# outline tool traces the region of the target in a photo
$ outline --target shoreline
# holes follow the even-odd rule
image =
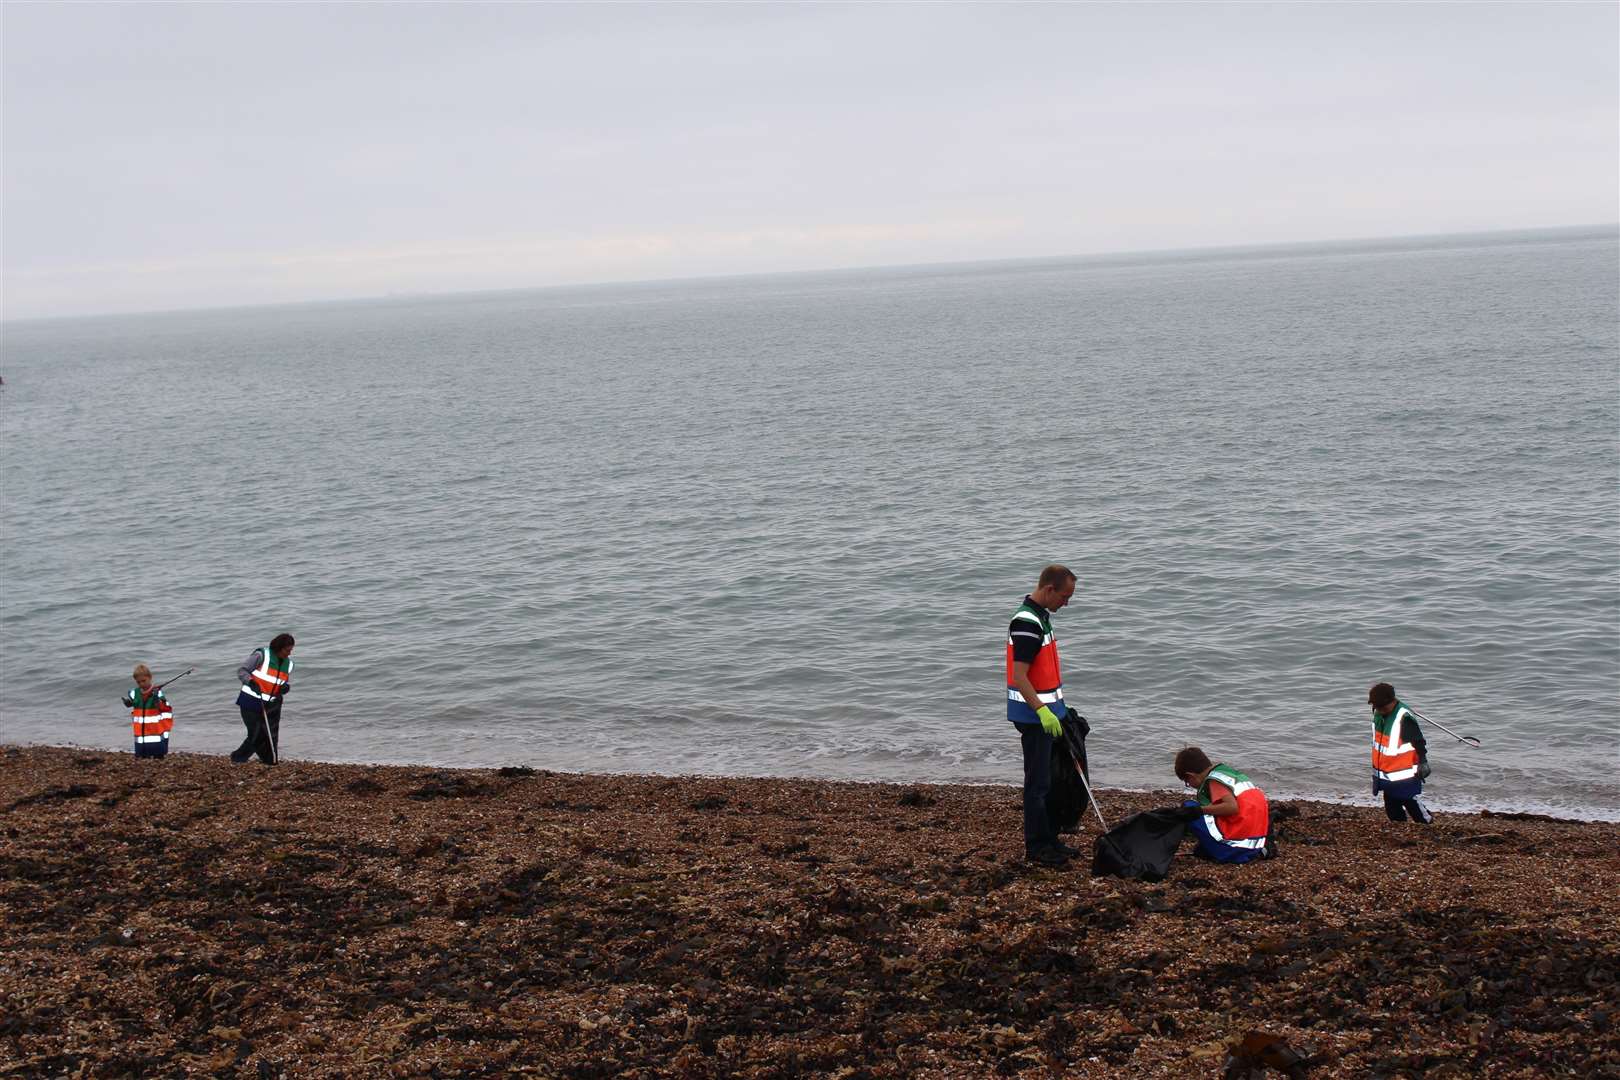
[[[1377,807],[1275,800],[1279,860],[1217,868],[1182,855],[1160,884],[1090,878],[1088,859],[1055,871],[1023,862],[1016,786],[594,774],[288,761],[272,768],[190,753],[153,761],[101,749],[0,746],[0,998],[0,1075],[406,1076],[528,1073],[559,1076],[1214,1076],[1246,1034],[1275,1036],[1308,1062],[1310,1077],[1620,1075],[1620,828],[1520,814],[1438,814],[1434,827],[1393,826]],[[1105,792],[1109,823],[1169,800],[1164,792]],[[1088,852],[1099,828],[1089,814],[1074,845]]]
[[[929,780],[820,776],[805,774],[748,774],[689,772],[685,773],[590,771],[519,763],[502,765],[448,764],[414,761],[341,760],[289,757],[288,762],[345,767],[425,769],[475,772],[517,767],[571,776],[615,778],[735,780],[745,782],[801,782],[841,784],[1021,789],[1015,760],[1008,780],[975,780],[952,778]],[[1469,799],[1449,800],[1443,793],[1425,792],[1424,801],[1434,813],[1455,816],[1513,817],[1571,824],[1620,825],[1620,809],[1587,808],[1574,810],[1542,803],[1501,801],[1499,810]],[[1319,804],[1351,808],[1376,809],[1382,806],[1379,796],[1344,793],[1283,793],[1276,794],[1276,801]],[[75,743],[0,742],[0,749],[75,751],[85,753],[131,756],[126,744],[99,746]],[[1165,806],[1186,797],[1179,788],[1167,784],[1158,787],[1096,786],[1096,792],[1159,798]],[[229,755],[196,751],[170,752],[189,757],[223,759]],[[1270,797],[1273,785],[1263,785]]]

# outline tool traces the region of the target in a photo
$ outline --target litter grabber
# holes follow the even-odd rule
[[[185,676],[194,672],[195,668],[187,668],[187,669],[152,688],[154,691],[162,689]]]
[[[1096,815],[1104,832],[1108,832],[1108,827],[1093,794],[1087,777],[1088,763],[1084,746],[1084,739],[1089,730],[1089,724],[1071,707],[1067,713],[1063,727],[1063,738],[1076,762],[1076,772],[1085,790],[1088,802]]]
[[[1425,723],[1430,724],[1468,746],[1477,748],[1481,746],[1480,740],[1476,737],[1459,735],[1443,725],[1406,705],[1407,711]]]
[[[162,683],[152,685],[146,692],[149,695],[156,694],[168,685],[194,671],[194,668],[189,668],[179,674],[170,678]],[[133,707],[134,702],[132,698],[126,696],[123,702],[126,707]]]
[[[275,765],[278,761],[278,754],[276,744],[268,720],[267,709],[262,699],[260,702],[261,716],[263,724],[262,733],[266,743],[269,747],[270,753],[270,764]]]
[[[1087,793],[1088,799],[1093,810],[1098,818],[1100,824],[1105,833],[1109,829],[1091,790],[1084,770],[1079,770],[1078,774]]]

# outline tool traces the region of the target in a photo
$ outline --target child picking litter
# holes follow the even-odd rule
[[[172,709],[161,687],[152,687],[152,675],[146,664],[137,664],[133,670],[134,686],[122,700],[123,705],[131,710],[135,757],[160,758],[167,754],[173,719]]]
[[[1398,698],[1391,684],[1381,682],[1370,688],[1368,702],[1372,708],[1374,729],[1372,754],[1373,794],[1383,794],[1386,813],[1390,820],[1400,822],[1408,820],[1425,825],[1433,821],[1432,815],[1420,798],[1429,770],[1426,741],[1415,716]]]

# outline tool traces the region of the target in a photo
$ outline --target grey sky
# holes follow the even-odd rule
[[[4,4],[4,316],[8,318],[801,269],[1607,222],[1620,219],[1620,7],[1614,4],[1076,5],[907,4],[645,5],[46,5]]]

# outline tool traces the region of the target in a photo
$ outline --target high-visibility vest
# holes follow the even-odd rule
[[[1264,793],[1244,774],[1223,764],[1215,764],[1198,791],[1198,801],[1205,806],[1214,801],[1210,791],[1210,782],[1217,782],[1228,788],[1237,800],[1238,814],[1219,817],[1204,814],[1204,822],[1211,836],[1232,847],[1247,849],[1263,848],[1269,829],[1269,807]]]
[[[1062,681],[1057,645],[1048,614],[1026,598],[1013,617],[1006,645],[1006,674],[1009,720],[1021,723],[1037,723],[1038,719],[1014,684],[1014,633],[1040,637],[1040,649],[1028,670],[1028,675],[1040,701],[1047,706],[1063,702]],[[1061,715],[1063,709],[1053,709]]]
[[[1387,716],[1380,716],[1374,711],[1374,732],[1372,748],[1372,766],[1376,779],[1393,782],[1410,779],[1418,774],[1418,752],[1412,744],[1404,741],[1404,720],[1409,710],[1398,701]]]
[[[251,673],[249,681],[241,686],[241,693],[255,699],[267,702],[274,700],[275,692],[290,683],[290,673],[292,665],[290,658],[280,658],[275,656],[268,646],[260,650],[262,657],[259,667]]]
[[[167,741],[172,727],[173,716],[171,707],[161,688],[145,694],[136,686],[125,696],[135,704],[131,709],[131,717],[134,740],[136,744],[153,744]]]

